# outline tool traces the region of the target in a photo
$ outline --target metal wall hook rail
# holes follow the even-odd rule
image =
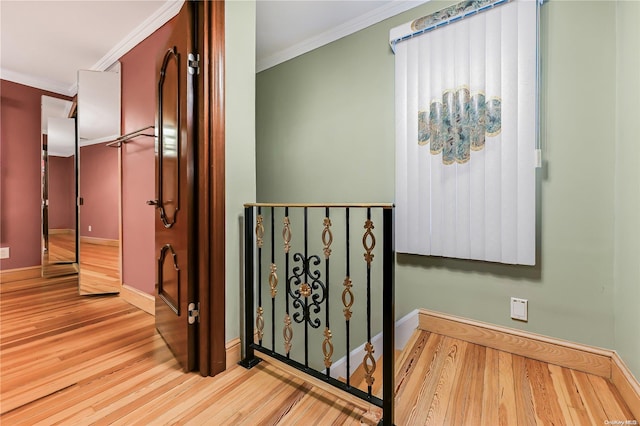
[[[155,137],[155,134],[150,134],[146,131],[150,129],[154,129],[155,131],[155,126],[152,125],[126,134],[106,144],[106,146],[111,147],[121,147],[122,143],[126,143],[132,139],[140,136]]]

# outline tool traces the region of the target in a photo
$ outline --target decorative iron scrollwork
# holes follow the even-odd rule
[[[276,274],[277,269],[276,265],[272,263],[270,267],[269,283],[271,292],[271,297],[274,299],[277,293],[278,278],[277,273]]]
[[[292,345],[293,331],[291,325],[291,319],[288,313],[287,315],[286,313],[284,321],[285,326],[283,330],[284,346],[285,350],[285,354],[289,355]]]
[[[307,298],[311,295],[312,289],[311,291],[311,286],[307,283],[303,283],[300,287],[299,291],[302,296],[306,298]]]
[[[287,216],[288,217],[284,217],[283,224],[284,224],[283,228],[282,235],[284,242],[284,252],[288,254],[291,247],[290,241],[291,243],[292,236],[289,217]]]
[[[321,304],[326,300],[326,286],[321,280],[321,273],[319,269],[311,269],[311,265],[318,266],[321,262],[319,256],[313,255],[306,258],[302,253],[295,253],[293,256],[293,261],[302,264],[293,268],[291,277],[289,277],[287,284],[287,291],[292,300],[292,307],[300,311],[293,313],[293,320],[297,323],[305,322],[314,328],[318,328],[322,324],[319,318],[311,319],[311,313],[318,315],[321,310]]]
[[[324,219],[324,228],[322,232],[322,240],[324,247],[323,252],[324,250],[325,258],[327,259],[331,256],[331,251],[330,247],[333,241],[333,237],[332,232],[330,228],[332,224],[330,219],[326,216]]]
[[[363,364],[365,371],[365,379],[368,386],[372,386],[375,380],[373,376],[376,369],[376,362],[373,356],[374,348],[371,342],[367,342],[365,346],[365,350],[366,354],[363,360]]]
[[[344,308],[343,310],[345,318],[347,321],[351,319],[352,313],[351,308],[354,302],[354,296],[351,290],[352,286],[352,282],[349,276],[345,277],[343,284],[344,288],[342,295],[342,300]]]
[[[261,248],[263,245],[264,229],[263,220],[263,216],[261,215],[257,215],[256,220],[256,226],[255,230],[256,238],[256,243],[257,247]]]
[[[262,307],[258,307],[257,310],[256,324],[258,339],[260,341],[262,341],[264,334],[264,320],[263,313],[264,311]]]
[[[375,237],[372,231],[375,228],[372,221],[368,218],[365,223],[364,228],[366,231],[363,236],[362,241],[365,251],[364,257],[367,264],[369,268],[374,258],[374,254],[372,252],[375,247],[376,241]]]
[[[322,345],[323,352],[324,358],[324,364],[327,369],[333,364],[331,359],[334,351],[333,345],[331,340],[332,338],[332,334],[329,328],[325,328],[324,334],[325,338]]]

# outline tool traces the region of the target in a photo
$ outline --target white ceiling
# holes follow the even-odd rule
[[[429,0],[378,0],[372,1],[360,0],[257,0],[256,68],[258,72],[329,43],[424,3]]]
[[[128,51],[162,25],[178,12],[182,2],[150,0],[139,1],[110,1],[98,0],[70,1],[44,0],[30,1],[0,0],[0,74],[1,78],[67,95],[75,95],[76,89],[77,70],[82,69],[104,71]]]
[[[0,0],[0,78],[68,95],[75,94],[78,69],[105,70],[129,50],[166,22],[179,11],[184,0],[168,0],[107,1],[101,0],[67,1],[47,0],[28,1]],[[307,0],[257,0],[256,71],[260,71],[326,44],[425,2],[426,0],[329,1]]]

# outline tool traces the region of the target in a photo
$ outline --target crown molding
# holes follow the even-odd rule
[[[68,96],[73,96],[74,94],[66,83],[49,79],[41,78],[26,74],[0,68],[0,77],[1,79],[28,86],[63,95]]]
[[[397,0],[375,9],[368,13],[348,21],[342,24],[316,36],[305,40],[292,46],[265,57],[257,58],[256,65],[256,72],[260,72],[298,56],[342,38],[401,13],[425,3],[430,0]]]
[[[179,12],[185,0],[169,0],[152,15],[143,22],[125,37],[102,58],[90,68],[94,71],[103,71],[110,67],[129,51],[149,36],[172,18]]]
[[[169,0],[153,14],[146,19],[126,36],[103,57],[89,69],[93,71],[102,71],[106,70],[112,66],[124,55],[176,15],[184,4],[184,0]],[[0,68],[0,78],[14,82],[68,96],[74,96],[77,92],[77,81],[70,86],[66,83],[32,76],[24,73],[20,73]]]

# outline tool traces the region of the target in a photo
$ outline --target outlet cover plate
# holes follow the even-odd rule
[[[2,247],[4,248],[0,248],[0,259],[8,259],[10,256],[10,248],[8,247]]]
[[[522,321],[528,321],[528,300],[519,298],[511,297],[511,318]]]

